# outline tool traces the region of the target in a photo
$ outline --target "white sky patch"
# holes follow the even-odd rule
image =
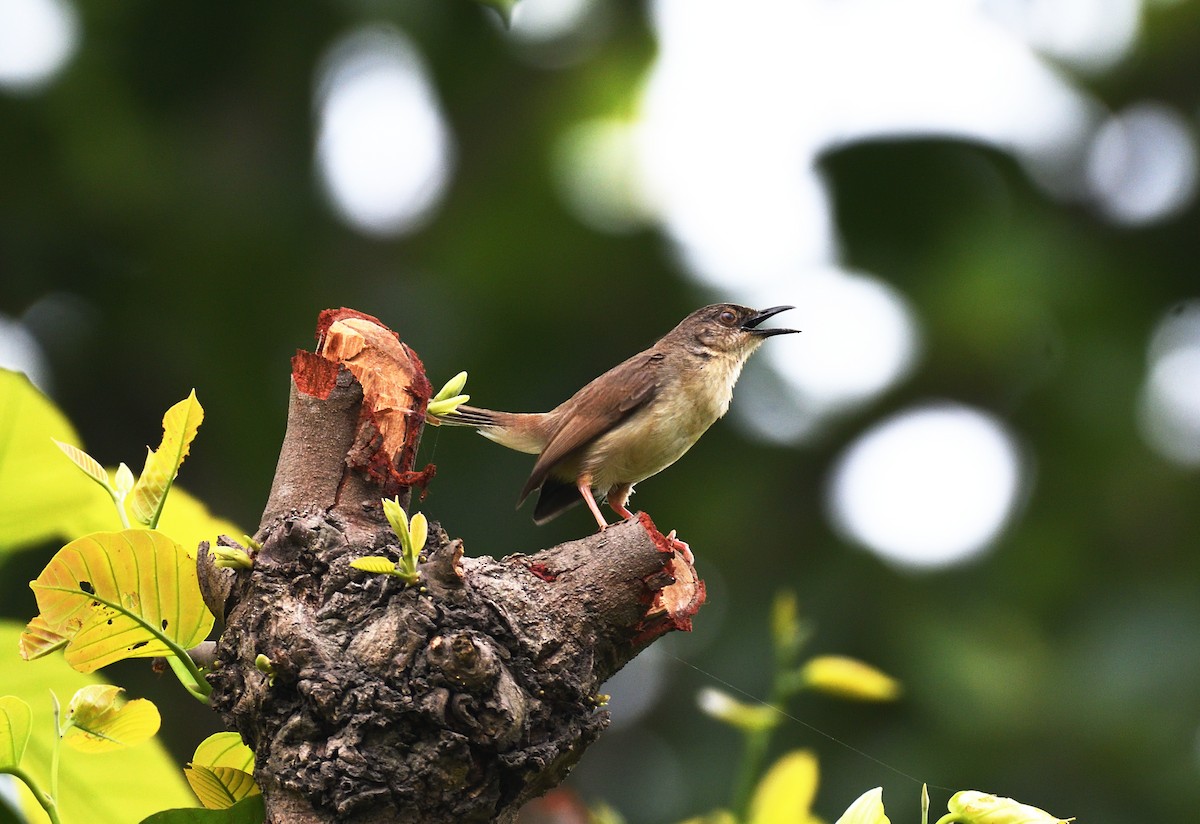
[[[52,80],[78,49],[80,34],[78,14],[69,0],[0,0],[0,88],[16,92],[36,91]]]
[[[936,568],[959,563],[983,551],[1011,519],[1024,485],[1021,456],[1012,438],[996,419],[964,406],[946,405],[909,410],[875,425],[844,453],[834,471],[827,501],[834,522],[844,533],[888,561],[907,567]]]
[[[1200,466],[1200,300],[1193,300],[1177,306],[1167,314],[1157,327],[1150,341],[1147,378],[1141,393],[1139,416],[1143,436],[1160,455],[1177,464],[1193,467]]]
[[[347,224],[366,234],[389,236],[407,233],[419,228],[442,198],[449,178],[453,156],[452,138],[421,57],[409,39],[395,28],[379,25],[362,28],[342,38],[330,49],[320,68],[315,94],[318,122],[316,145],[317,168],[332,205]]]

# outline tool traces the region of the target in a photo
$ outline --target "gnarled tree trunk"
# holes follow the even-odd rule
[[[529,556],[464,558],[462,543],[434,524],[423,553],[421,587],[405,587],[399,579],[352,569],[349,562],[366,555],[398,555],[398,541],[383,514],[380,498],[396,496],[408,508],[412,487],[428,484],[434,468],[414,472],[413,462],[431,392],[417,355],[376,319],[345,309],[321,313],[317,352],[296,354],[287,433],[259,533],[253,568],[235,573],[213,567],[206,553],[201,554],[202,586],[209,604],[226,619],[212,675],[213,705],[254,750],[269,822],[511,822],[521,804],[559,783],[609,720],[595,699],[598,687],[654,639],[673,629],[686,629],[704,598],[703,583],[646,516]],[[272,677],[254,667],[258,654],[271,660]]]

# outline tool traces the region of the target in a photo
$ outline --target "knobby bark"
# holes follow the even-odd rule
[[[413,463],[432,390],[417,355],[376,319],[345,309],[321,313],[317,351],[294,357],[288,426],[271,492],[256,539],[253,569],[236,572],[214,568],[206,551],[201,552],[201,585],[208,603],[225,622],[211,676],[213,705],[256,752],[255,775],[264,792],[268,822],[512,822],[520,805],[559,783],[609,721],[596,698],[598,687],[654,639],[673,629],[686,629],[704,599],[704,584],[646,516],[531,555],[465,558],[463,545],[434,522],[424,549],[421,587],[405,587],[397,578],[361,572],[348,566],[356,557],[399,554],[398,540],[383,515],[380,498],[398,496],[407,509],[414,486],[423,489],[433,477],[433,466],[415,472]],[[262,673],[253,664],[259,654],[270,659],[273,676]]]

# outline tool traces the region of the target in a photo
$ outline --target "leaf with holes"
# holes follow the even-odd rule
[[[185,768],[185,776],[200,802],[208,809],[227,809],[245,798],[261,794],[260,789],[250,773],[231,767],[218,766],[214,767],[199,765],[194,763]]]
[[[19,697],[8,695],[0,698],[0,772],[18,767],[30,738],[32,722],[32,711],[29,705]]]
[[[157,733],[161,723],[161,716],[155,705],[147,699],[136,699],[125,703],[119,700],[122,688],[106,684],[84,686],[76,692],[69,703],[66,713],[67,733],[63,740],[75,749],[84,752],[106,752],[142,743]]]
[[[178,544],[158,531],[126,530],[85,536],[64,546],[31,585],[40,609],[41,627],[68,639],[64,657],[79,672],[90,672],[122,658],[180,655],[206,638],[215,620],[201,599],[195,564]]]
[[[20,638],[19,645],[19,651],[22,658],[26,660],[35,660],[59,649],[65,646],[69,639],[51,626],[40,615],[34,617],[27,625]]]
[[[130,501],[130,509],[138,521],[151,527],[156,526],[168,492],[189,449],[203,418],[203,410],[193,390],[186,399],[172,406],[163,417],[163,438],[157,450],[149,451],[144,468],[133,489]]]

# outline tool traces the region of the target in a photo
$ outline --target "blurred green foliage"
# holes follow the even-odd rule
[[[912,140],[845,147],[824,160],[846,263],[886,277],[906,294],[925,324],[924,359],[908,381],[797,449],[764,447],[722,421],[675,468],[643,485],[633,503],[691,542],[711,591],[692,636],[670,640],[680,658],[765,697],[771,668],[768,592],[791,586],[827,648],[872,661],[905,683],[904,699],[893,705],[846,707],[814,695],[791,710],[801,719],[937,787],[979,786],[1090,821],[1190,821],[1199,805],[1200,655],[1194,632],[1200,624],[1200,491],[1196,474],[1167,464],[1140,440],[1135,415],[1149,332],[1172,303],[1197,296],[1197,207],[1147,229],[1117,229],[1085,208],[1047,200],[1006,155],[958,141]],[[715,296],[689,284],[658,233],[598,234],[573,219],[556,196],[550,161],[556,138],[582,117],[610,113],[631,93],[655,51],[641,4],[610,3],[609,35],[589,61],[550,71],[520,61],[489,11],[468,2],[292,4],[100,2],[81,3],[83,46],[59,79],[39,94],[0,94],[0,313],[26,317],[50,359],[53,395],[102,464],[137,454],[165,406],[195,386],[207,402],[206,436],[188,461],[188,488],[216,512],[252,532],[267,496],[285,419],[290,354],[310,346],[318,310],[347,305],[380,317],[403,335],[435,377],[467,368],[477,403],[502,409],[545,410]],[[988,555],[966,566],[924,575],[900,573],[835,537],[821,506],[829,466],[849,440],[882,415],[925,397],[951,397],[997,413],[1019,434],[1037,470],[1027,505]],[[400,25],[423,50],[457,141],[457,167],[446,199],[426,229],[394,241],[366,238],[343,226],[325,203],[313,171],[313,76],[324,49],[355,24],[381,19]],[[652,714],[603,738],[572,778],[589,795],[607,796],[633,824],[697,814],[727,799],[736,737],[699,714],[693,696],[710,678],[674,662]],[[547,546],[591,529],[585,512],[537,529],[513,504],[530,461],[463,432],[429,428],[419,459],[439,466],[422,509],[476,553],[504,554]],[[1194,116],[1200,103],[1200,3],[1150,6],[1135,55],[1104,75],[1082,81],[1114,108],[1150,97]],[[777,730],[779,752],[808,746],[820,753],[823,781],[816,808],[831,818],[870,785],[883,784],[888,798],[914,798],[912,782],[797,725]],[[25,620],[35,612],[28,582],[57,546],[7,560],[0,589],[4,615]],[[112,676],[135,695],[176,702],[179,691],[136,666],[122,664]],[[201,709],[164,732],[182,761],[217,722]],[[637,797],[610,753],[663,791]]]

